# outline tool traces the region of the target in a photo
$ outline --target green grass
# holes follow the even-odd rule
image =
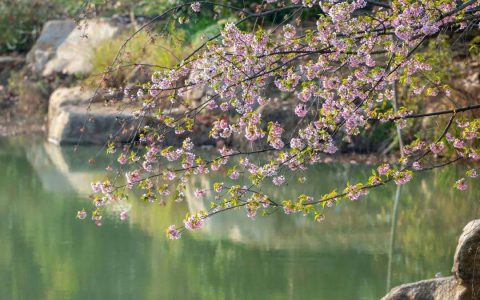
[[[175,38],[171,37],[163,37],[151,33],[141,32],[128,42],[114,65],[115,58],[119,50],[125,42],[127,38],[131,36],[133,32],[127,32],[114,39],[103,42],[97,49],[92,61],[93,67],[92,75],[86,79],[86,85],[93,85],[98,84],[103,80],[103,84],[109,87],[119,87],[124,85],[128,77],[138,64],[152,65],[151,70],[157,70],[161,67],[171,68],[178,64],[186,54],[193,50],[192,46],[188,43],[182,42],[182,31],[177,31]],[[102,80],[103,74],[107,75]]]

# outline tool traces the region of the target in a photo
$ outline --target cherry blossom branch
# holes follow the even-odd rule
[[[444,167],[454,163],[464,158],[462,157],[458,157],[454,159],[440,164],[424,168],[421,170],[414,170],[411,172],[420,172]],[[344,197],[348,195],[348,191],[340,194],[322,199],[317,201],[308,202],[303,205],[313,205],[322,203],[338,199]],[[381,183],[366,185],[359,189],[363,190],[367,190],[385,185],[393,181],[393,178],[389,177],[389,178],[380,182]]]
[[[471,105],[463,107],[447,110],[439,111],[428,113],[415,114],[403,116],[400,116],[392,118],[392,120],[419,118],[435,116],[457,113],[465,112],[473,110],[480,109],[480,104],[473,104],[475,105]]]

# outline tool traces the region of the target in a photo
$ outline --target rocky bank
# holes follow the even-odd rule
[[[432,279],[401,285],[392,289],[382,300],[473,300],[480,299],[480,219],[472,221],[465,226],[459,239],[453,261],[452,276]]]

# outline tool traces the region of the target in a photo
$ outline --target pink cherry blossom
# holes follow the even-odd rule
[[[195,12],[199,12],[201,8],[201,6],[200,2],[197,1],[197,2],[192,3],[191,5],[191,9]]]
[[[167,230],[167,236],[168,238],[173,240],[178,239],[181,237],[181,233],[176,229],[175,225],[170,225]]]
[[[193,215],[191,216],[185,220],[184,221],[185,228],[189,230],[197,230],[203,227],[204,223],[204,221],[203,217],[197,215]]]
[[[84,210],[79,211],[77,212],[77,216],[76,217],[81,220],[85,219],[87,216],[87,212]]]
[[[274,184],[278,186],[282,185],[285,181],[285,178],[282,174],[281,176],[277,176],[272,179],[274,180],[272,180]]]
[[[119,217],[121,221],[123,221],[127,219],[128,217],[128,212],[124,210],[122,210],[121,212],[120,210]]]
[[[462,178],[458,180],[455,183],[455,187],[459,190],[463,191],[467,189],[467,187],[468,187],[464,178]]]
[[[430,145],[430,149],[434,154],[438,154],[444,151],[445,147],[444,143],[443,142],[439,142]]]
[[[377,170],[380,176],[381,175],[385,175],[390,169],[390,165],[388,164],[383,164],[377,168]]]

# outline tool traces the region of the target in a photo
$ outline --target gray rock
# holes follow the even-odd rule
[[[459,239],[454,258],[454,262],[452,271],[456,276],[458,278],[466,283],[476,282],[480,282],[480,220],[473,220],[464,227],[463,232]]]
[[[60,88],[54,91],[50,97],[49,103],[48,114],[48,121],[49,123],[60,114],[62,109],[67,106],[81,106],[88,105],[89,102],[94,100],[94,92],[90,90],[85,90],[80,87],[75,87],[73,88]]]
[[[472,71],[471,73],[464,76],[460,82],[461,87],[467,92],[471,94],[472,95],[478,95],[480,91],[480,72],[478,72]],[[472,70],[475,66],[471,66]]]
[[[420,281],[418,282],[401,285],[394,288],[385,296],[381,300],[424,300],[457,299],[457,289],[458,287],[456,279],[452,276],[449,277],[439,278]]]
[[[10,66],[24,63],[25,60],[24,57],[18,56],[0,56],[0,65],[3,69],[3,67],[8,67]]]
[[[185,99],[194,102],[192,103],[196,103],[200,102],[200,100],[206,96],[207,96],[207,87],[204,85],[199,84],[192,87],[188,88],[184,95]]]
[[[60,20],[50,21],[46,23],[39,38],[30,52],[27,57],[28,61],[31,65],[33,70],[41,75],[46,76],[56,73],[75,74],[88,74],[92,69],[92,59],[96,48],[104,41],[115,37],[128,26],[113,22],[110,19],[100,18],[87,20],[83,22],[78,27],[73,21],[65,20]]]
[[[47,63],[54,58],[57,50],[75,28],[76,26],[74,22],[70,20],[53,20],[45,23],[39,38],[37,40],[27,56],[27,61],[31,66],[32,70],[37,73],[42,73]]]
[[[134,119],[133,114],[134,108],[124,104],[110,105],[106,106],[102,103],[97,102],[92,91],[85,91],[78,87],[74,88],[62,88],[55,91],[50,98],[48,117],[48,138],[50,142],[57,144],[102,144],[109,141],[120,142],[129,142],[134,138],[140,121]]]
[[[188,87],[184,93],[183,98],[187,101],[195,105],[197,105],[215,95],[215,93],[212,88],[209,87],[204,84],[199,83],[189,87]],[[192,83],[192,79],[197,72],[198,74],[198,71],[192,71],[195,73],[190,73],[186,82],[187,84],[191,84]]]
[[[475,300],[480,299],[480,228],[480,220],[473,220],[464,227],[463,232],[459,239],[454,259],[453,272],[453,276],[426,280],[413,283],[405,284],[394,288],[381,300]]]

